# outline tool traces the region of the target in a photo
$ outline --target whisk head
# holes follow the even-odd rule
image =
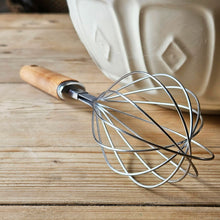
[[[152,188],[157,187],[167,182],[172,183],[180,181],[188,174],[192,176],[197,176],[198,172],[192,160],[210,160],[214,158],[214,154],[205,147],[193,139],[200,131],[203,125],[203,120],[201,115],[199,102],[196,96],[190,91],[182,86],[182,84],[172,76],[165,74],[159,74],[151,75],[145,72],[132,72],[122,77],[116,82],[106,91],[101,94],[93,103],[92,129],[94,138],[101,147],[104,157],[109,167],[115,172],[122,175],[127,176],[135,183],[140,186],[146,188]],[[209,154],[207,157],[201,157],[201,150]],[[173,109],[171,110],[162,110],[158,106]]]

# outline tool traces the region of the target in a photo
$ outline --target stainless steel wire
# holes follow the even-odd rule
[[[177,79],[170,75],[164,74],[156,74],[152,75],[145,72],[133,72],[125,75],[112,85],[108,90],[104,92],[93,101],[92,130],[95,141],[100,145],[106,162],[110,169],[119,174],[129,177],[133,182],[142,187],[147,188],[154,188],[162,185],[167,182],[172,183],[180,181],[188,174],[195,177],[198,176],[198,172],[192,160],[211,160],[215,157],[210,150],[193,139],[201,130],[203,125],[203,119],[201,115],[200,105],[198,100],[194,93],[184,87]],[[159,117],[160,111],[157,109],[152,117],[152,110],[148,112],[149,106],[156,106],[165,107],[172,110],[167,110],[167,116],[163,115]],[[194,154],[194,148],[197,153],[199,155]],[[206,153],[206,157],[200,156]],[[118,164],[115,163],[115,157],[118,162]]]

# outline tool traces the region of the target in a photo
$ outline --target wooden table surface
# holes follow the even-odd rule
[[[91,131],[91,110],[81,103],[73,105],[67,105],[37,90],[23,82],[19,77],[19,69],[26,64],[38,64],[78,79],[95,95],[107,88],[112,82],[100,72],[92,61],[78,38],[70,21],[68,15],[32,15],[0,14],[0,21],[0,157],[0,219],[162,219],[220,219],[220,116],[204,116],[205,124],[201,134],[195,139],[215,152],[215,160],[207,162],[195,161],[200,174],[198,178],[187,177],[182,181],[174,185],[166,184],[158,188],[150,190],[144,189],[135,185],[127,178],[113,173],[106,165],[100,149],[93,139]],[[159,111],[162,116],[163,110]]]

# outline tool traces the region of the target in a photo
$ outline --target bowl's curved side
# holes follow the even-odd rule
[[[125,73],[133,71],[146,71],[150,73],[167,73],[172,75],[182,82],[184,86],[194,92],[199,98],[203,110],[207,112],[220,113],[220,64],[217,60],[220,55],[220,45],[216,40],[220,33],[216,26],[217,19],[216,15],[220,14],[220,4],[219,0],[213,0],[209,2],[203,0],[189,1],[185,2],[181,0],[137,0],[133,1],[129,0],[125,1],[117,0],[67,0],[72,21],[79,36],[94,61],[106,76],[113,80],[117,79]]]

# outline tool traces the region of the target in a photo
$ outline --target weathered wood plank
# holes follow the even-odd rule
[[[13,30],[15,29],[9,30],[0,30],[1,35],[0,36],[0,41],[2,46],[0,48],[0,58],[28,58],[40,58],[44,57],[45,60],[47,57],[60,58],[70,58],[74,59],[74,55],[78,57],[83,58],[85,53],[79,39],[75,39],[75,43],[73,37],[75,33],[73,27],[72,29],[68,29],[64,31],[61,29],[52,30],[48,29],[42,30],[44,29],[38,29],[34,31],[31,29]]]
[[[128,178],[112,173],[105,163],[101,151],[98,147],[25,147],[2,147],[0,153],[0,204],[22,204],[27,203],[34,204],[38,203],[67,204],[75,203],[94,204],[139,204],[164,205],[168,204],[173,205],[220,205],[220,190],[219,186],[220,174],[219,161],[220,149],[213,149],[216,154],[216,160],[205,164],[201,162],[197,163],[197,167],[201,174],[197,179],[190,177],[185,178],[182,182],[174,185],[168,184],[156,189],[148,190],[138,187],[131,182]]]
[[[90,82],[94,81],[95,76],[97,83],[104,82],[110,82],[107,77],[103,75],[93,63],[90,58],[86,58],[89,55],[85,54],[85,58],[76,57],[74,58],[69,58],[65,59],[59,58],[49,58],[45,59],[41,57],[33,58],[2,58],[0,64],[1,75],[0,78],[0,83],[15,83],[19,82],[19,83],[23,82],[19,75],[20,68],[24,65],[29,64],[34,64],[43,66],[55,71],[62,73],[66,75],[77,79],[82,82]]]
[[[172,220],[181,219],[193,220],[202,219],[210,220],[219,219],[220,213],[220,209],[216,207],[156,207],[142,207],[132,206],[118,207],[112,206],[108,207],[102,206],[59,206],[58,207],[42,206],[38,207],[34,206],[26,206],[22,207],[16,206],[11,207],[9,206],[0,206],[0,215],[2,219],[7,220],[26,220],[33,219],[31,220],[43,219],[48,220],[46,219],[54,220],[63,219],[67,220],[71,219],[75,219],[79,220],[84,219],[93,219],[97,220],[110,219],[108,220],[123,219],[132,220],[137,219],[141,220],[152,219],[158,220],[159,219],[168,219]]]
[[[15,14],[11,14],[5,13],[7,14],[1,14],[0,17],[0,29],[51,29],[69,29],[73,28],[72,24],[68,15],[66,14]]]

